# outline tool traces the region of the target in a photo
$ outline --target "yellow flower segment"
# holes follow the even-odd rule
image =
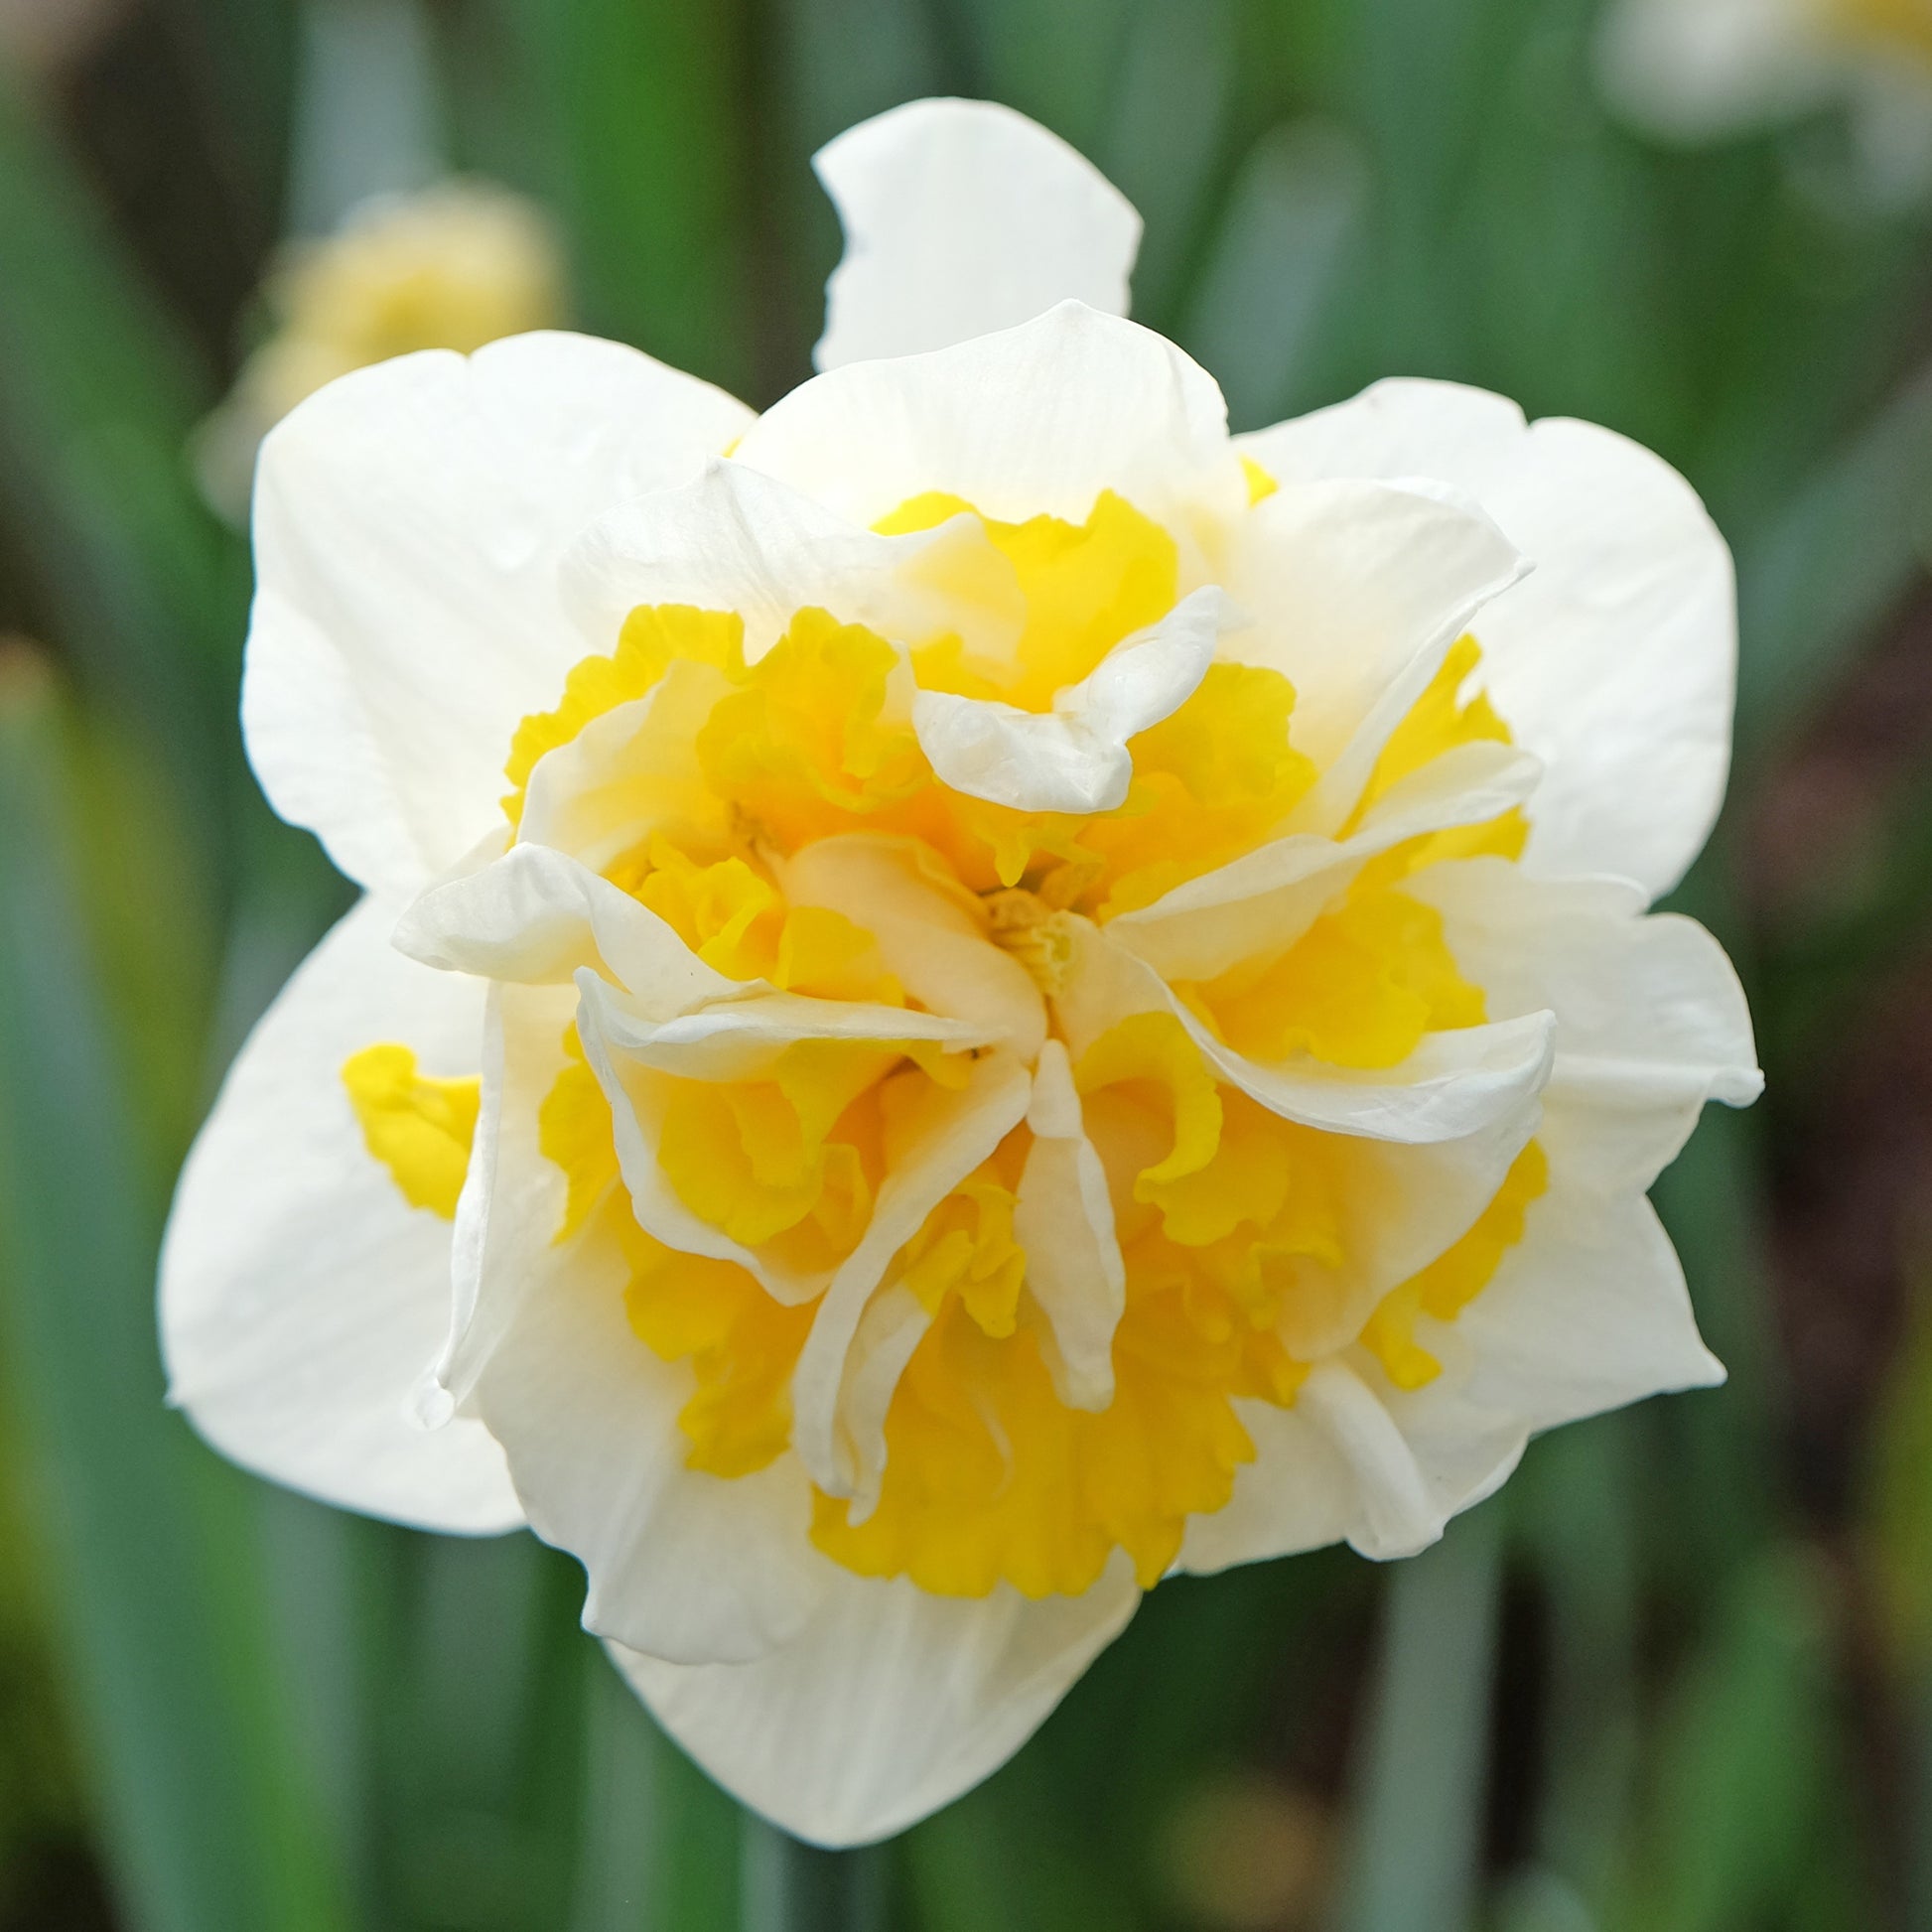
[[[1163,1010],[1121,1020],[1071,1060],[1085,1129],[1104,1167],[1125,1273],[1125,1306],[1112,1341],[1112,1399],[1093,1411],[1062,1398],[1050,1325],[1031,1291],[1015,1214],[1035,1133],[1023,1122],[934,1209],[885,1274],[926,1321],[885,1413],[885,1464],[876,1502],[816,1494],[811,1533],[819,1548],[857,1573],[907,1577],[931,1592],[981,1596],[1005,1579],[1030,1596],[1085,1590],[1119,1548],[1149,1587],[1174,1562],[1188,1517],[1221,1509],[1254,1449],[1234,1402],[1293,1404],[1309,1369],[1282,1341],[1296,1313],[1332,1308],[1347,1257],[1345,1197],[1357,1143],[1286,1121],[1218,1078],[1177,1018]],[[901,655],[874,631],[804,609],[752,664],[735,614],[655,606],[631,612],[614,652],[578,665],[554,710],[525,720],[510,751],[505,811],[518,824],[538,761],[618,706],[675,686],[698,705],[695,784],[667,784],[651,835],[605,869],[718,973],[825,1000],[913,1009],[869,931],[833,910],[786,899],[785,869],[813,841],[860,832],[919,841],[933,876],[1049,997],[1059,991],[1066,914],[1105,923],[1272,838],[1317,774],[1291,740],[1295,692],[1277,670],[1218,661],[1172,717],[1130,741],[1134,781],[1118,811],[1026,814],[942,786],[891,692]],[[795,1278],[828,1278],[857,1245],[922,1106],[968,1079],[972,1058],[913,1039],[806,1039],[786,1046],[759,1080],[697,1080],[656,1073],[661,1176],[688,1212]],[[1396,1066],[1432,1032],[1483,1023],[1483,993],[1461,977],[1435,912],[1401,883],[1437,858],[1520,851],[1525,827],[1515,813],[1474,830],[1427,835],[1384,854],[1286,951],[1173,991],[1214,1038],[1264,1064],[1299,1055],[1357,1070]],[[629,1325],[662,1358],[690,1361],[696,1389],[680,1415],[692,1467],[735,1478],[770,1464],[792,1442],[791,1382],[816,1307],[782,1305],[744,1267],[671,1249],[636,1226],[619,1172],[608,1101],[572,1033],[567,1066],[541,1108],[540,1148],[569,1179],[560,1242],[575,1239],[608,1205],[629,1268]],[[1173,538],[1122,498],[1103,493],[1085,523],[981,521],[1025,601],[1012,657],[983,662],[955,634],[928,638],[909,653],[916,685],[1039,711],[1176,602],[1179,566]],[[1492,1276],[1547,1176],[1532,1145],[1474,1228],[1368,1313],[1360,1338],[1399,1388],[1418,1388],[1441,1370],[1415,1333],[1418,1319],[1452,1320]],[[452,1141],[462,1109],[385,1046],[344,1069],[369,1146],[413,1203],[452,1213]],[[1365,803],[1453,744],[1508,735],[1484,701],[1458,702],[1478,650],[1465,637],[1386,748]],[[926,529],[971,507],[925,495],[886,520],[887,533]]]

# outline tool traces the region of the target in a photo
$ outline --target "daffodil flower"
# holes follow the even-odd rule
[[[1752,133],[1841,102],[1848,108],[1861,168],[1869,187],[1887,201],[1923,193],[1932,178],[1932,5],[1926,0],[1616,0],[1602,22],[1600,67],[1608,95],[1632,122],[1671,140],[1697,142]]]
[[[322,389],[267,439],[255,506],[259,582],[243,693],[249,755],[278,811],[314,831],[366,895],[299,972],[245,1045],[186,1169],[163,1260],[162,1311],[173,1392],[212,1444],[265,1474],[343,1505],[457,1533],[529,1526],[587,1567],[586,1619],[662,1724],[729,1788],[796,1834],[833,1845],[879,1838],[942,1805],[1013,1752],[1160,1580],[1344,1541],[1374,1558],[1413,1554],[1506,1478],[1534,1431],[1719,1376],[1645,1191],[1712,1098],[1747,1103],[1759,1088],[1744,1001],[1722,950],[1693,922],[1646,912],[1702,846],[1725,784],[1733,676],[1732,575],[1725,546],[1684,482],[1623,438],[1444,383],[1392,382],[1312,417],[1232,439],[1214,380],[1170,342],[1121,318],[1139,221],[1083,159],[1005,108],[933,100],[856,128],[819,157],[848,231],[815,376],[763,415],[629,348],[559,334],[392,360]]]

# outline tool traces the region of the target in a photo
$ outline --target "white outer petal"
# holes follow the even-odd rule
[[[1284,483],[1331,478],[1436,478],[1474,498],[1536,567],[1529,577],[1490,604],[1473,627],[1484,649],[1483,681],[1519,744],[1544,761],[1525,864],[1544,872],[1602,872],[1635,879],[1654,896],[1672,887],[1704,844],[1723,796],[1728,763],[1735,663],[1734,584],[1728,550],[1690,485],[1662,460],[1609,430],[1561,418],[1527,425],[1513,402],[1454,384],[1405,379],[1381,382],[1351,401],[1238,440],[1238,446]]]
[[[908,1583],[845,1577],[795,1642],[754,1663],[736,1666],[677,1666],[613,1647],[613,1656],[660,1724],[720,1784],[793,1835],[827,1847],[870,1843],[909,1827],[983,1779],[1015,1752],[1132,1614],[1140,1596],[1125,1557],[1118,1552],[1100,1581],[1083,1594],[1030,1601],[1004,1584],[987,1599],[929,1595]]]
[[[1016,578],[975,518],[957,516],[930,529],[895,536],[881,535],[797,486],[743,460],[712,460],[687,483],[621,505],[584,531],[562,562],[563,597],[588,647],[614,649],[623,620],[637,605],[670,603],[736,612],[744,619],[746,659],[757,662],[802,608],[822,608],[843,621],[865,624],[890,638],[914,641],[957,630],[970,647],[1000,652],[1014,640],[1023,612]],[[991,611],[964,610],[954,590],[960,580],[989,577],[999,600]],[[871,454],[861,445],[836,445],[817,452],[835,479],[847,467],[864,472]],[[935,573],[946,588],[932,589]]]
[[[1086,678],[1055,693],[1051,712],[1035,714],[1006,703],[922,690],[912,700],[911,719],[920,746],[941,781],[961,793],[1026,812],[1094,813],[1114,810],[1125,802],[1134,771],[1127,740],[1172,716],[1198,688],[1223,633],[1246,623],[1217,587],[1194,590],[1160,621],[1122,639]]]
[[[1426,1456],[1433,1450],[1445,1460],[1452,1439],[1494,1435],[1506,1423],[1527,1433],[1550,1428],[1659,1393],[1721,1384],[1725,1373],[1699,1335],[1681,1265],[1648,1199],[1637,1186],[1605,1184],[1621,1136],[1621,1125],[1572,1101],[1553,1101],[1538,1136],[1550,1160],[1551,1187],[1529,1210],[1523,1241],[1506,1253],[1493,1279],[1451,1325],[1418,1320],[1418,1339],[1445,1363],[1446,1374],[1421,1390],[1389,1395],[1398,1422]]]
[[[1443,913],[1445,938],[1462,971],[1483,988],[1491,1012],[1499,1016],[1549,1009],[1558,1013],[1557,1052],[1548,1095],[1588,1107],[1605,1121],[1620,1120],[1650,1145],[1613,1169],[1642,1188],[1678,1150],[1708,1099],[1748,1106],[1762,1090],[1745,997],[1727,957],[1707,930],[1681,915],[1645,915],[1641,890],[1625,881],[1595,879],[1536,881],[1500,859],[1478,859],[1434,865],[1406,883],[1406,891]]]
[[[535,1248],[539,1280],[519,1304],[477,1385],[476,1409],[504,1447],[533,1530],[582,1560],[589,1577],[584,1625],[600,1635],[685,1663],[744,1663],[795,1638],[838,1572],[808,1541],[811,1495],[802,1467],[789,1454],[752,1475],[729,1479],[687,1467],[689,1443],[676,1419],[694,1384],[688,1365],[664,1363],[630,1330],[623,1309],[627,1270],[611,1232],[595,1223],[567,1246]],[[605,1213],[625,1211],[614,1198]]]
[[[319,834],[340,868],[366,886],[405,895],[461,859],[495,817],[503,761],[519,719],[552,704],[584,646],[560,606],[556,572],[563,549],[601,513],[632,494],[682,480],[745,426],[751,413],[724,393],[620,345],[557,333],[510,338],[469,356],[429,350],[348,374],[298,406],[263,443],[253,511],[258,584],[244,673],[242,713],[250,760],[278,814]]]
[[[1366,756],[1371,766],[1383,739],[1438,667],[1443,653],[1480,611],[1519,582],[1533,565],[1472,498],[1438,484],[1397,476],[1391,481],[1318,475],[1280,478],[1281,486],[1236,523],[1223,578],[1230,595],[1253,617],[1255,627],[1236,654],[1284,673],[1296,687],[1293,740],[1325,772],[1392,689],[1407,694]],[[1354,800],[1339,800],[1337,823]],[[1354,779],[1357,792],[1369,773],[1364,767]]]
[[[1084,521],[1100,491],[1110,488],[1181,536],[1195,511],[1235,516],[1246,502],[1246,484],[1226,433],[1226,405],[1211,377],[1172,343],[1131,323],[1067,301],[1028,324],[927,353],[831,369],[791,392],[749,427],[733,458],[801,491],[850,523],[867,528],[916,495],[933,490],[954,493],[991,518],[1023,520],[1043,513]]]
[[[386,942],[393,909],[366,898],[318,946],[245,1042],[184,1169],[161,1257],[161,1327],[172,1397],[221,1451],[267,1476],[344,1506],[446,1532],[498,1532],[522,1522],[498,1447],[477,1422],[464,1420],[427,1433],[409,1415],[411,1390],[438,1348],[450,1306],[452,1235],[448,1222],[406,1203],[386,1169],[369,1154],[341,1079],[342,1062],[362,1046],[395,1039],[415,1047],[425,1072],[452,1076],[477,1069],[482,1049],[483,991],[479,983],[430,972],[396,955]]]
[[[908,102],[851,128],[819,151],[812,163],[847,232],[845,256],[828,281],[826,330],[813,354],[817,368],[934,349],[1028,321],[1065,298],[1079,299],[1095,310],[1125,316],[1142,223],[1134,207],[1085,158],[1050,132],[1012,109],[986,100],[930,99]]]

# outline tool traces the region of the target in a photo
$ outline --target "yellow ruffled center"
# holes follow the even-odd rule
[[[907,1011],[906,1038],[796,1040],[755,1079],[701,1080],[648,1072],[660,1179],[682,1207],[800,1292],[782,1301],[749,1268],[667,1247],[636,1225],[614,1151],[610,1103],[572,1034],[539,1119],[539,1146],[566,1178],[560,1242],[611,1229],[628,1263],[627,1317],[642,1343],[693,1372],[681,1422],[692,1466],[731,1478],[765,1466],[792,1444],[791,1379],[824,1284],[853,1251],[924,1120],[970,1077],[972,1058],[914,1038],[916,1004],[883,965],[875,935],[835,911],[787,899],[787,865],[816,840],[863,831],[918,840],[943,888],[1051,999],[1066,988],[1080,916],[1104,923],[1275,837],[1316,772],[1290,738],[1296,693],[1278,670],[1218,661],[1171,718],[1130,741],[1134,778],[1120,809],[1088,816],[1022,812],[966,797],[939,784],[910,728],[904,680],[1037,710],[1177,601],[1181,566],[1170,534],[1119,496],[1102,494],[1085,522],[981,520],[988,543],[926,552],[927,587],[1010,619],[1011,650],[991,657],[944,631],[900,651],[875,632],[807,608],[752,662],[738,616],[671,606],[633,611],[613,651],[576,667],[555,710],[523,721],[507,763],[509,819],[523,818],[542,759],[623,705],[646,746],[657,706],[668,718],[651,832],[606,870],[720,974],[819,998]],[[1064,1400],[1051,1324],[1031,1289],[1018,1209],[1035,1136],[1024,1124],[934,1207],[885,1271],[924,1323],[886,1412],[884,1477],[870,1508],[818,1493],[810,1533],[825,1553],[866,1576],[906,1576],[933,1592],[983,1594],[1005,1580],[1030,1595],[1085,1589],[1119,1549],[1149,1586],[1175,1561],[1189,1518],[1222,1508],[1253,1449],[1240,1404],[1292,1405],[1309,1369],[1285,1340],[1349,1323],[1398,1388],[1415,1388],[1441,1371],[1419,1323],[1451,1321],[1496,1270],[1545,1178],[1532,1146],[1473,1227],[1429,1268],[1363,1310],[1348,1235],[1370,1146],[1285,1121],[1218,1076],[1179,1018],[1152,1011],[1114,1025],[1073,1060],[1085,1127],[1105,1170],[1127,1282],[1103,1408]],[[1402,887],[1438,858],[1520,849],[1525,827],[1513,813],[1486,826],[1418,838],[1376,860],[1286,949],[1173,991],[1207,1035],[1262,1063],[1305,1056],[1348,1070],[1395,1067],[1432,1032],[1482,1023],[1483,995],[1460,975],[1437,912]],[[418,1206],[453,1212],[475,1102],[417,1074],[404,1047],[371,1047],[344,1069],[370,1148]],[[1508,733],[1482,698],[1462,699],[1479,652],[1464,638],[1384,750],[1362,807],[1449,747]],[[975,513],[956,497],[911,500],[881,527],[904,533]]]

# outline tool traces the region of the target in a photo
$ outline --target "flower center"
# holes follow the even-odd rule
[[[1051,906],[1038,894],[1023,889],[1006,889],[985,896],[989,938],[1023,965],[1042,994],[1051,999],[1064,991],[1074,952],[1075,930],[1072,919],[1062,910]]]

